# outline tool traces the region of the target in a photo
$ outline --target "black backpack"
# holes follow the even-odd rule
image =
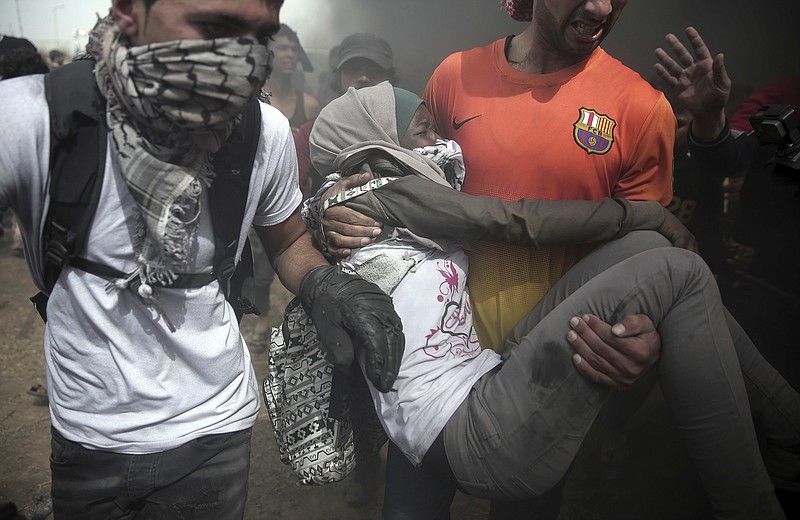
[[[97,87],[93,71],[95,62],[90,60],[79,60],[55,69],[45,76],[45,90],[50,112],[51,124],[49,206],[42,233],[44,249],[44,277],[46,292],[41,292],[30,299],[45,322],[47,298],[65,264],[110,279],[125,277],[126,273],[81,257],[89,227],[96,211],[105,170],[107,135],[105,100]],[[200,287],[218,279],[239,320],[245,314],[259,314],[258,310],[241,292],[243,281],[253,273],[252,252],[247,241],[238,266],[234,259],[237,248],[261,126],[261,113],[256,99],[247,104],[241,123],[235,128],[227,142],[212,158],[215,179],[209,191],[209,202],[215,242],[214,268],[212,274],[193,274],[180,276],[170,288]]]

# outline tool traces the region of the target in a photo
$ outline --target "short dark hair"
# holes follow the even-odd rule
[[[282,36],[299,45],[299,38],[296,31],[294,31],[291,27],[284,23],[281,23],[278,31],[274,34],[273,38],[274,37]]]
[[[36,49],[25,47],[19,47],[0,54],[0,78],[6,79],[33,74],[43,74],[49,72],[49,68],[45,61]]]

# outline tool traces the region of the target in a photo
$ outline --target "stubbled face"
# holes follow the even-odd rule
[[[533,19],[538,44],[543,46],[549,52],[573,62],[577,62],[589,55],[609,33],[628,1],[629,0],[535,0]]]
[[[158,0],[147,10],[142,0],[113,0],[112,7],[115,18],[121,30],[130,37],[133,44],[137,45],[183,39],[209,39],[227,37],[247,37],[256,39],[266,45],[270,37],[276,33],[279,27],[279,12],[284,0]]]
[[[437,140],[442,137],[437,133],[433,117],[428,108],[422,103],[418,108],[413,117],[409,126],[399,144],[404,148],[411,149],[434,145]]]
[[[299,59],[299,50],[297,42],[286,36],[280,35],[274,37],[270,43],[269,48],[274,53],[273,64],[274,70],[279,71],[287,75],[292,74],[297,67]]]
[[[339,68],[339,78],[340,90],[343,94],[349,87],[353,87],[357,89],[373,86],[385,81],[390,80],[390,71],[384,69],[374,62],[366,58],[357,57],[348,60]]]

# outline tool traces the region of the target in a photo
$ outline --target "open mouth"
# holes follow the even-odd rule
[[[589,24],[577,21],[579,22],[573,22],[572,25],[579,39],[589,43],[597,41],[603,33],[603,24]]]

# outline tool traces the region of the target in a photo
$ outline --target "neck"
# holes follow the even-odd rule
[[[291,76],[278,71],[274,71],[269,80],[270,89],[274,95],[280,96],[284,96],[294,91],[294,88],[291,82]]]
[[[555,49],[545,41],[541,34],[536,29],[534,20],[521,34],[513,38],[507,53],[507,61],[514,69],[531,74],[547,74],[557,72],[576,64],[585,59],[585,55],[579,57],[565,55]]]

